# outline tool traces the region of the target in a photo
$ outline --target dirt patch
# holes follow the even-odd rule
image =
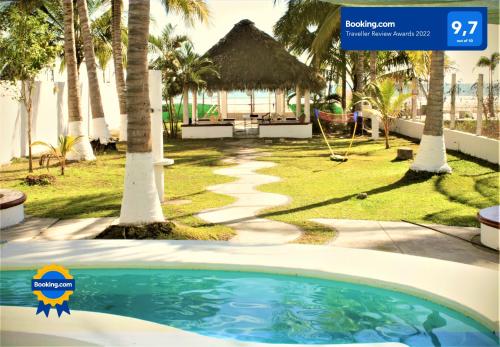
[[[175,226],[172,222],[162,222],[160,223],[155,223],[140,225],[110,225],[102,232],[96,236],[96,239],[170,239]]]
[[[48,174],[42,174],[40,175],[29,175],[25,177],[24,182],[26,184],[30,186],[37,185],[41,186],[48,185],[52,184],[56,180],[55,176]]]

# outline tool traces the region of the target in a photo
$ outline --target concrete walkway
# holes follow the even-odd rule
[[[447,260],[494,269],[498,269],[499,256],[498,252],[481,247],[425,227],[403,222],[376,221],[366,220],[326,219],[312,219],[312,221],[326,225],[336,230],[336,236],[329,244],[333,246],[384,251]],[[479,233],[479,228],[456,227],[430,224],[426,226],[470,240],[476,240]]]
[[[205,210],[196,216],[210,223],[224,224],[234,229],[238,233],[230,242],[261,244],[271,244],[286,243],[294,240],[301,235],[301,230],[295,226],[281,222],[255,217],[261,210],[290,203],[290,198],[279,194],[259,192],[254,188],[260,185],[280,181],[279,177],[255,173],[258,169],[273,167],[274,163],[254,160],[256,155],[252,149],[239,149],[236,153],[236,158],[228,161],[239,164],[233,167],[216,170],[214,173],[238,178],[237,181],[208,187],[210,191],[235,197],[238,201],[223,207]]]
[[[78,219],[64,219],[31,217],[27,217],[23,223],[17,225],[0,231],[0,240],[3,242],[18,241],[43,240],[47,241],[56,240],[70,240],[93,239],[108,226],[117,222],[117,217],[111,217],[90,218]]]

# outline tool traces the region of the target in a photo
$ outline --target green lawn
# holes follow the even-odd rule
[[[452,175],[418,176],[408,174],[409,161],[394,161],[397,147],[402,146],[412,147],[416,153],[418,146],[410,141],[400,138],[391,138],[391,148],[386,150],[382,141],[375,142],[365,138],[356,139],[348,161],[344,163],[338,163],[328,160],[329,152],[319,137],[309,141],[296,141],[292,143],[276,143],[268,147],[271,155],[260,158],[280,164],[261,172],[282,177],[282,182],[261,186],[262,191],[286,194],[293,198],[291,205],[266,211],[261,216],[300,225],[309,232],[298,242],[320,243],[332,235],[315,223],[307,222],[312,218],[337,218],[354,219],[397,220],[465,226],[477,226],[476,214],[479,209],[499,203],[498,189],[499,181],[498,166],[489,164],[455,152],[448,155],[449,164],[453,169]],[[342,139],[331,140],[335,151],[344,154],[349,140]],[[357,199],[357,193],[367,192],[368,198],[363,200]]]
[[[329,160],[329,152],[320,138],[310,140],[267,143],[257,139],[250,144],[259,151],[270,153],[260,159],[277,162],[277,166],[261,172],[282,177],[281,182],[260,186],[260,190],[288,195],[293,199],[291,204],[262,212],[262,216],[298,225],[307,232],[298,242],[322,243],[333,237],[333,232],[325,227],[308,221],[312,218],[331,218],[397,220],[467,226],[477,226],[476,215],[478,209],[499,203],[498,189],[499,181],[498,167],[457,153],[449,153],[449,163],[455,171],[450,175],[425,177],[408,175],[409,162],[394,161],[397,146],[411,146],[417,151],[418,146],[403,138],[391,138],[392,149],[385,150],[382,141],[374,142],[362,137],[356,140],[347,163],[336,163]],[[27,175],[27,162],[24,158],[0,169],[0,186],[18,189],[27,193],[26,213],[37,216],[65,218],[78,218],[119,215],[124,171],[124,146],[119,146],[119,152],[99,155],[97,162],[69,164],[65,177],[60,176],[56,167],[50,169],[58,180],[51,186],[27,186],[21,181]],[[226,240],[234,234],[227,226],[209,225],[194,216],[203,209],[227,205],[232,202],[232,198],[205,191],[206,186],[232,181],[232,178],[213,174],[213,170],[224,165],[221,160],[227,157],[226,151],[232,148],[225,140],[187,141],[176,140],[165,143],[166,157],[174,158],[177,164],[165,170],[166,199],[190,200],[190,203],[179,205],[165,204],[163,208],[166,217],[178,224],[174,237],[182,239],[211,239]],[[348,143],[346,139],[331,138],[334,149],[343,154]],[[355,197],[362,192],[368,193],[368,198],[362,201]],[[35,173],[45,173],[46,169],[37,169]]]
[[[119,145],[119,153],[99,154],[95,162],[70,164],[67,168],[66,175],[61,177],[57,168],[51,168],[50,173],[56,176],[56,182],[49,186],[27,186],[21,181],[27,174],[27,159],[17,160],[11,165],[2,167],[0,173],[0,187],[5,188],[14,188],[25,192],[28,196],[26,207],[27,214],[43,217],[74,218],[113,216],[119,215],[123,185],[125,158],[125,148]],[[226,226],[208,225],[194,216],[195,213],[207,208],[226,205],[232,202],[233,198],[205,191],[205,186],[232,181],[227,177],[215,175],[211,171],[218,166],[222,166],[221,160],[224,156],[221,145],[218,141],[203,142],[188,142],[174,141],[165,145],[166,156],[175,160],[175,165],[165,170],[165,196],[167,200],[180,199],[192,201],[184,205],[173,205],[167,204],[163,205],[164,214],[178,226],[173,238],[186,239],[203,239],[228,240],[233,234],[232,230]],[[46,169],[37,169],[34,174],[47,173]]]

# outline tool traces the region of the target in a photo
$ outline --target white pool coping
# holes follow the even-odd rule
[[[372,285],[397,290],[431,300],[457,310],[471,317],[495,331],[499,332],[499,277],[497,271],[475,266],[435,259],[386,252],[325,246],[314,246],[293,244],[256,246],[223,242],[188,241],[111,240],[76,240],[66,241],[9,242],[1,247],[1,270],[18,269],[35,269],[51,263],[55,263],[70,268],[96,268],[100,267],[131,268],[162,268],[226,270],[266,272],[341,280]]]
[[[25,307],[0,306],[0,316],[2,323],[0,335],[3,346],[17,346],[55,345],[74,346],[84,345],[107,346],[164,346],[187,347],[207,347],[211,346],[224,347],[283,347],[287,346],[300,347],[304,345],[267,344],[220,339],[200,335],[164,325],[138,319],[108,314],[72,310],[70,316],[64,315],[59,318],[55,312],[50,313],[48,318],[42,315],[35,315],[35,308]],[[405,347],[405,344],[397,343],[377,343],[373,344],[358,344],[324,345],[320,346],[345,347]]]

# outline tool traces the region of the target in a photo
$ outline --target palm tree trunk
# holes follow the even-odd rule
[[[64,16],[64,52],[66,61],[67,77],[68,102],[69,120],[68,125],[69,135],[77,137],[82,136],[81,140],[75,145],[74,150],[68,154],[68,160],[95,160],[95,158],[88,137],[84,132],[83,127],[83,119],[81,113],[80,89],[79,84],[76,58],[75,41],[74,25],[73,0],[63,0]]]
[[[358,51],[356,55],[357,60],[355,66],[355,76],[356,80],[355,87],[355,92],[361,93],[364,88],[364,80],[363,76],[364,72],[364,66],[365,62],[364,55],[364,51]],[[359,98],[353,96],[353,101],[355,102],[354,109],[356,111],[362,111],[362,103],[358,103]]]
[[[491,65],[490,64],[489,71],[489,94],[488,99],[489,117],[491,118],[495,116],[494,107],[494,100],[493,81],[493,70]]]
[[[149,96],[147,51],[148,52],[149,18],[150,0],[130,0],[129,9],[129,35],[127,81],[127,139],[126,170],[123,197],[120,218],[120,224],[144,224],[164,221],[163,214],[155,183],[154,170],[151,142],[151,120]]]
[[[114,67],[116,86],[119,102],[119,106],[121,117],[120,136],[119,134],[120,141],[127,141],[127,130],[126,126],[127,122],[126,97],[126,92],[125,79],[123,69],[123,59],[122,50],[121,29],[122,0],[112,0],[112,48]]]
[[[78,11],[80,19],[81,32],[84,48],[84,53],[87,70],[88,81],[89,85],[90,101],[92,114],[93,128],[93,137],[102,144],[107,144],[110,136],[108,126],[105,120],[98,78],[97,75],[96,63],[92,36],[90,32],[88,16],[87,0],[77,0]]]
[[[444,82],[444,51],[433,51],[431,61],[429,89],[429,95],[424,129],[420,145],[419,151],[415,160],[410,169],[416,171],[422,171],[438,173],[450,173],[451,169],[447,163],[446,150],[443,133],[443,104]]]
[[[21,83],[21,98],[24,104],[26,110],[27,116],[27,126],[28,148],[28,161],[29,165],[28,169],[29,173],[33,173],[33,166],[32,149],[31,145],[32,141],[32,95],[33,85],[34,81],[26,81],[22,80]]]
[[[346,52],[343,50],[341,50],[342,60],[342,75],[341,79],[342,81],[342,94],[341,98],[342,106],[343,111],[345,112],[347,104],[347,65]]]
[[[377,75],[377,69],[376,71],[377,63],[377,51],[370,51],[370,82],[373,83],[375,82]]]

